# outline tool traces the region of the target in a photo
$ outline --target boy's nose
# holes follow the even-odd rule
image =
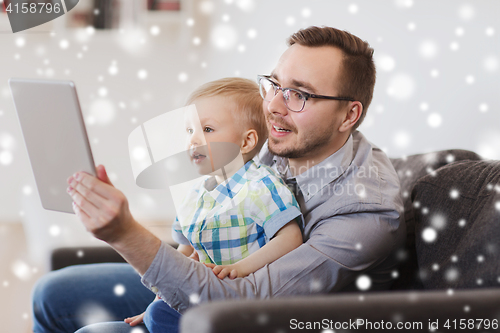
[[[204,145],[205,143],[204,135],[198,133],[200,132],[196,131],[194,132],[190,139],[190,146],[193,147]]]

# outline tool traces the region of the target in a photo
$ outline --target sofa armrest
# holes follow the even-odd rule
[[[67,247],[55,249],[52,253],[51,258],[51,270],[55,270],[74,265],[98,263],[103,263],[110,262],[114,263],[119,262],[126,262],[114,249],[109,246],[101,246],[97,247]]]
[[[340,331],[384,331],[381,327],[387,328],[387,324],[393,326],[386,331],[395,331],[398,322],[408,325],[419,325],[414,323],[421,323],[421,327],[414,326],[414,328],[403,327],[404,332],[429,332],[429,323],[438,321],[439,331],[458,331],[460,320],[483,319],[496,320],[497,325],[500,318],[500,288],[493,289],[479,289],[455,291],[451,293],[444,291],[394,292],[350,293],[322,296],[298,297],[257,301],[253,300],[243,301],[218,301],[197,306],[187,311],[181,318],[181,333],[195,332],[199,333],[250,332],[291,332],[300,330],[301,324],[319,322],[311,331],[324,332],[326,328],[338,332],[340,327],[335,327],[335,322],[349,323],[349,327],[344,326]],[[374,325],[379,325],[383,321],[384,325],[376,329]],[[448,319],[449,328],[443,327]],[[368,322],[373,323],[370,330]]]

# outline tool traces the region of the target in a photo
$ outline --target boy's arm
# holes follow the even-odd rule
[[[274,236],[269,243],[247,257],[234,264],[214,266],[213,271],[221,280],[227,276],[231,279],[238,277],[244,277],[254,272],[279,258],[298,247],[303,243],[302,233],[298,225],[295,221],[291,221],[281,228]]]
[[[179,244],[177,250],[183,254],[188,257],[192,255],[194,251],[194,250],[193,246],[189,245],[181,244]]]

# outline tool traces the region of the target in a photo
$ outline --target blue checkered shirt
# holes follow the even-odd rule
[[[292,220],[296,220],[302,230],[302,217],[298,203],[292,193],[284,182],[272,169],[265,165],[258,165],[251,159],[231,177],[218,186],[214,177],[207,178],[192,188],[184,200],[180,208],[172,229],[173,239],[180,244],[192,245],[197,252],[201,263],[214,263],[218,265],[232,264],[246,257],[263,246],[285,225]]]

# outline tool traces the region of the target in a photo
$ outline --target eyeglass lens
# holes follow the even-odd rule
[[[305,98],[300,92],[293,89],[283,88],[282,91],[286,106],[292,111],[300,111],[303,109],[305,102]],[[259,87],[260,85],[260,93],[263,99],[267,101],[271,101],[276,94],[279,88],[273,83],[269,80],[261,77]]]

